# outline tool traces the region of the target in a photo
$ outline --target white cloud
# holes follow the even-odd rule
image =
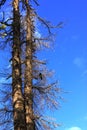
[[[70,37],[74,40],[78,40],[79,36],[77,35],[73,35]]]
[[[84,120],[87,120],[87,116],[86,117],[85,115]]]
[[[35,35],[36,37],[40,38],[41,36],[41,35],[38,30],[37,32],[36,30]]]
[[[13,78],[9,78],[7,81],[6,77],[4,78],[0,78],[0,84],[7,83],[11,83],[12,79]]]
[[[7,69],[11,68],[12,62],[12,60],[9,65],[8,64]]]
[[[76,57],[73,61],[74,64],[79,68],[80,68],[84,69],[86,66],[86,59],[85,59],[82,57]]]
[[[0,83],[1,83],[5,82],[5,78],[0,78]]]
[[[66,130],[83,130],[79,127],[69,127],[71,128],[67,128]]]
[[[87,70],[85,70],[82,75],[82,76],[86,76],[87,74]]]

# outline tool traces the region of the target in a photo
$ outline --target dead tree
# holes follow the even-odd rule
[[[32,92],[33,94],[32,79],[32,25],[33,27],[32,22],[30,17],[31,11],[31,10],[28,4],[28,0],[25,0],[26,14],[26,43],[25,48],[26,46],[25,53],[26,53],[25,56],[26,54],[25,59],[25,70],[24,85],[24,94],[25,108],[26,124],[27,130],[35,130],[34,116],[33,109],[33,96]]]
[[[24,100],[22,92],[22,83],[21,76],[22,78],[21,73],[21,58],[20,60],[21,53],[21,49],[20,34],[20,19],[19,4],[19,0],[13,0],[13,42],[12,51],[13,49],[12,54],[12,94],[13,106],[13,110],[14,130],[24,130],[25,128],[24,110]]]
[[[39,6],[37,0],[27,1],[29,0],[12,0],[12,14],[13,12],[12,18],[4,19],[0,21],[1,25],[6,25],[6,29],[3,30],[3,33],[6,33],[6,36],[4,36],[4,40],[1,45],[1,46],[6,44],[3,43],[7,43],[5,47],[11,46],[12,53],[11,54],[12,58],[10,58],[11,63],[12,61],[11,70],[12,70],[10,76],[8,76],[8,74],[9,73],[2,75],[5,77],[7,76],[9,77],[7,79],[11,78],[13,82],[2,83],[2,86],[6,86],[10,86],[9,90],[8,87],[4,90],[4,87],[2,87],[1,92],[1,100],[3,96],[4,97],[2,101],[3,103],[4,99],[7,103],[4,102],[4,105],[1,105],[0,109],[1,119],[2,117],[3,112],[4,114],[3,119],[0,125],[5,126],[1,128],[6,128],[6,126],[10,126],[6,129],[9,129],[12,125],[14,130],[51,130],[58,126],[54,121],[50,121],[50,117],[45,117],[43,113],[44,113],[46,109],[56,108],[59,106],[59,102],[60,92],[61,90],[58,85],[57,82],[51,82],[51,78],[53,73],[47,69],[46,65],[46,61],[42,60],[39,60],[39,58],[37,54],[38,51],[41,51],[41,49],[50,48],[51,44],[53,38],[52,29],[61,27],[62,23],[60,23],[56,26],[50,25],[52,24],[48,21],[40,17],[35,10],[32,5],[33,5],[32,2],[34,2],[36,6]],[[40,37],[39,38],[36,34],[37,29],[35,21],[41,23],[43,27],[46,27],[47,31],[46,31],[48,35],[44,37],[41,33]],[[2,0],[0,2],[0,6],[4,5],[6,1],[6,0],[2,1]],[[1,29],[1,35],[2,33],[2,27]]]

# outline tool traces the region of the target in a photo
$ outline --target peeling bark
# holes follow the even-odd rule
[[[30,16],[30,10],[27,5],[27,10],[26,14],[27,12],[26,19],[27,26],[26,39],[26,52],[25,67],[25,81],[24,92],[25,102],[26,120],[26,124],[27,130],[35,130],[34,118],[33,109],[33,102],[32,87],[33,89],[32,84],[32,32],[31,30],[32,24]],[[28,6],[27,2],[26,3]]]
[[[19,0],[14,0],[13,3],[13,43],[12,50],[13,48],[12,55],[12,91],[13,107],[13,114],[14,126],[14,130],[25,130],[24,112],[24,102],[22,92],[22,87],[21,72],[21,61],[20,57],[21,53],[20,36],[20,20],[19,5]]]

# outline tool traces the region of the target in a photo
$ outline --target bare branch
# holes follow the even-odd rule
[[[39,2],[38,4],[37,0],[33,0],[37,6],[39,6]]]
[[[6,0],[0,0],[0,9],[1,7],[2,6],[5,4]]]

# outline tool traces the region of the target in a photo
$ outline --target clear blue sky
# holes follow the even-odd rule
[[[52,113],[52,115],[56,117],[58,122],[62,123],[62,126],[56,130],[87,130],[87,104],[86,100],[87,96],[87,50],[87,1],[85,0],[60,0],[62,1],[56,0],[41,0],[40,3],[40,7],[38,7],[40,15],[56,24],[60,21],[64,21],[66,23],[65,24],[64,28],[58,31],[57,32],[57,36],[56,38],[54,51],[46,52],[50,63],[49,66],[54,69],[56,73],[55,74],[57,79],[59,79],[61,87],[66,91],[70,92],[64,95],[65,101],[60,105],[62,106],[59,110]]]
[[[62,126],[56,129],[57,130],[87,130],[87,104],[86,100],[87,96],[87,49],[87,0],[60,0],[62,1],[56,0],[39,0],[40,2],[40,7],[38,7],[38,11],[41,16],[51,21],[52,21],[53,24],[57,24],[59,21],[63,21],[65,23],[64,28],[60,29],[62,30],[57,31],[57,35],[55,43],[54,51],[48,51],[42,56],[47,58],[49,61],[49,67],[56,71],[55,72],[55,78],[60,80],[60,85],[65,91],[69,91],[69,93],[65,94],[64,95],[65,101],[61,103],[61,107],[59,110],[52,112],[52,116],[56,117],[57,118],[57,122],[62,123]],[[3,61],[4,53],[0,52],[0,60],[2,64]],[[1,68],[3,64],[2,65],[1,63],[0,68]]]

